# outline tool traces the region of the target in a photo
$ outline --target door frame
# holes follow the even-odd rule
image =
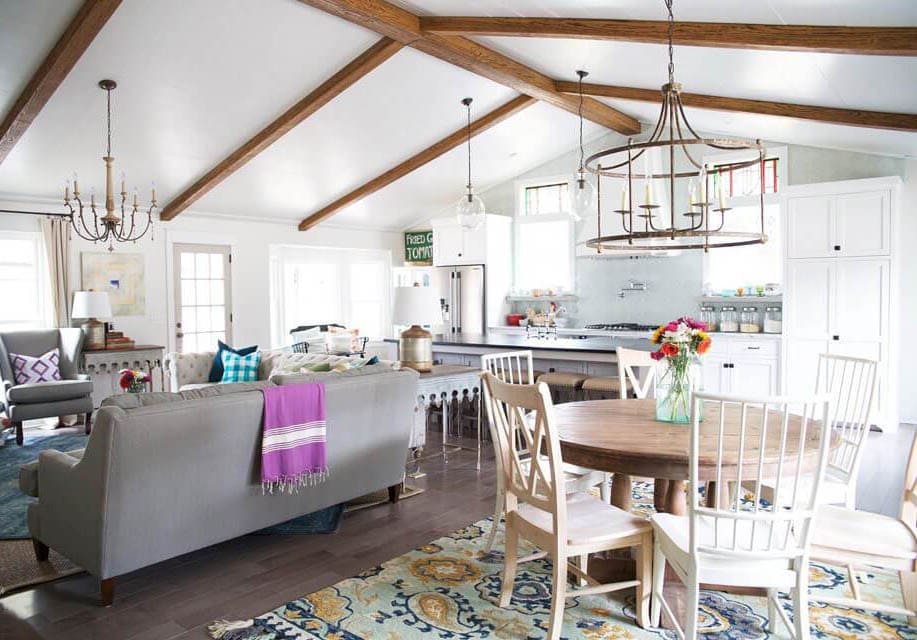
[[[177,324],[180,313],[179,307],[181,290],[177,283],[180,278],[180,265],[177,258],[181,250],[198,249],[202,252],[211,253],[223,253],[225,257],[224,266],[224,274],[228,276],[224,288],[224,300],[226,311],[225,335],[227,343],[232,344],[233,324],[232,291],[233,287],[232,264],[233,245],[229,242],[202,242],[200,238],[192,237],[187,240],[174,238],[169,239],[166,244],[167,258],[167,297],[169,308],[167,334],[169,350],[173,352],[179,352],[177,332]]]

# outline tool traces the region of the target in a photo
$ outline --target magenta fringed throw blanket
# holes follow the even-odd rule
[[[266,387],[262,389],[264,400],[264,418],[262,442],[262,462],[261,475],[263,491],[273,493],[275,489],[291,493],[303,486],[311,486],[324,481],[328,474],[326,453],[325,386],[319,383],[300,384]]]

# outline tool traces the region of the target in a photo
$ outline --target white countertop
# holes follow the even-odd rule
[[[627,331],[610,331],[604,330],[566,327],[557,329],[558,336],[573,335],[584,335],[600,337],[649,338],[653,332]],[[743,339],[780,340],[783,334],[751,333],[727,332],[712,332],[710,334],[718,339],[729,339],[734,338]],[[500,325],[489,327],[488,331],[499,333],[515,335],[525,335],[525,327]]]

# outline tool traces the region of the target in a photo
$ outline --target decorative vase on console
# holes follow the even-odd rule
[[[700,358],[710,347],[711,339],[706,330],[706,325],[687,316],[658,327],[652,337],[653,343],[659,345],[659,349],[651,354],[654,360],[660,361],[665,370],[658,377],[656,387],[656,419],[660,421],[686,424],[691,421],[692,393],[701,389],[702,385]]]

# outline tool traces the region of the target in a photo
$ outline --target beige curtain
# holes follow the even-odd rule
[[[69,219],[61,217],[41,218],[41,226],[47,258],[52,308],[52,321],[55,327],[70,327],[70,246]]]

